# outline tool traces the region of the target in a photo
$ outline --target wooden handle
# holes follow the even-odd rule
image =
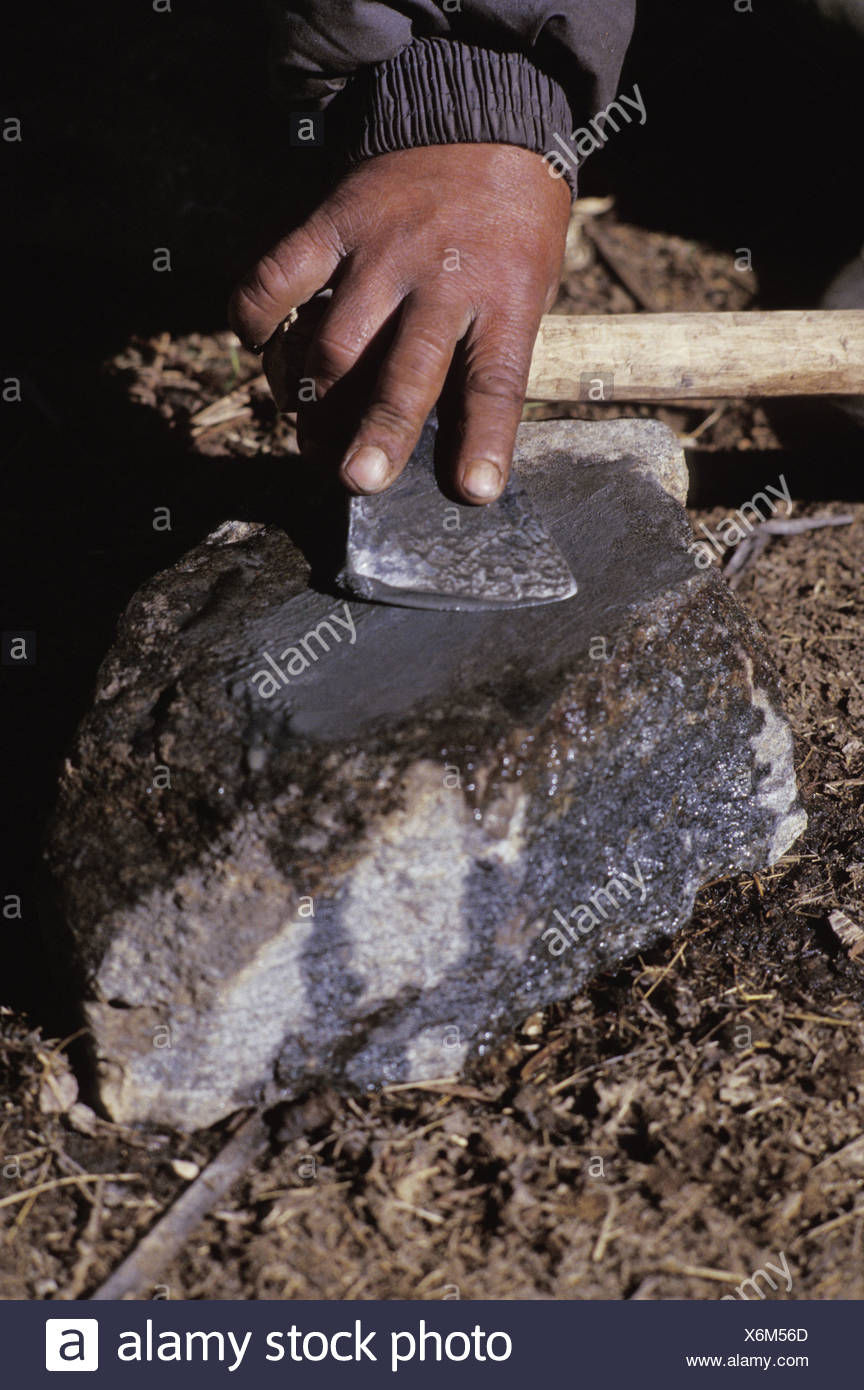
[[[544,316],[535,346],[527,393],[531,401],[648,401],[807,395],[864,395],[864,309],[846,310],[644,314],[597,316]]]

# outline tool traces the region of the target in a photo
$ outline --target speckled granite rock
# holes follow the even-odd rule
[[[694,565],[683,500],[687,472],[672,435],[655,422],[567,422],[522,426],[518,469],[534,504],[572,566],[580,591],[564,603],[504,614],[440,613],[352,603],[316,590],[300,550],[277,528],[229,522],[132,598],[64,773],[48,851],[93,1043],[99,1097],[114,1119],[195,1129],[254,1099],[290,1096],[321,1083],[362,1087],[459,1073],[533,1008],[576,991],[591,977],[687,921],[698,886],[721,873],[771,863],[788,848],[806,823],[796,793],[791,744],[764,639],[715,572]]]

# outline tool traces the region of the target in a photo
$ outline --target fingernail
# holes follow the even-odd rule
[[[492,462],[482,460],[473,462],[469,465],[464,475],[463,484],[464,491],[473,498],[484,501],[493,500],[498,497],[502,486],[502,476],[500,471]]]
[[[354,485],[364,491],[373,492],[380,490],[385,484],[390,472],[390,465],[387,455],[380,448],[372,446],[361,446],[350,458],[344,466],[344,472]]]

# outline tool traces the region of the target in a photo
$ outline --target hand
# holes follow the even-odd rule
[[[290,312],[330,282],[335,292],[312,340],[304,372],[314,385],[314,402],[301,408],[297,422],[302,447],[337,456],[344,485],[356,493],[382,492],[398,476],[412,452],[426,418],[441,394],[441,438],[457,495],[474,504],[495,500],[506,483],[540,316],[555,301],[571,204],[567,188],[536,153],[510,145],[468,144],[417,148],[371,158],[350,172],[309,219],[264,256],[234,292],[229,309],[231,325],[247,346],[264,344]]]

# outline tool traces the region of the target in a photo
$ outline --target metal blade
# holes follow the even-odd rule
[[[497,608],[506,609],[550,603],[571,597],[578,587],[560,551],[532,509],[523,488],[513,479],[498,502],[477,507],[451,501],[441,492],[435,479],[433,460],[437,423],[433,414],[425,427],[415,453],[400,478],[383,495],[351,498],[345,565],[337,580],[352,596],[398,606],[463,611]]]

